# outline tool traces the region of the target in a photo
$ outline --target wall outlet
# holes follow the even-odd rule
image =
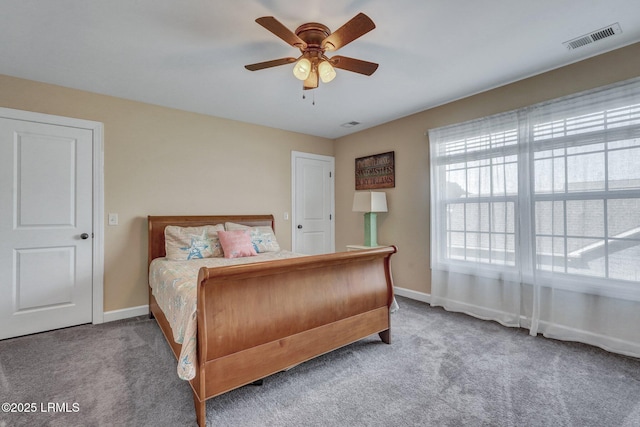
[[[113,226],[118,225],[118,214],[116,213],[109,213],[108,216],[108,225]]]

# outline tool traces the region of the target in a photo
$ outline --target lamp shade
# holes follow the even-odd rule
[[[305,56],[296,63],[293,69],[293,73],[296,78],[303,81],[307,79],[311,71],[312,65],[310,61]]]
[[[366,192],[358,192],[354,193],[353,208],[351,209],[355,212],[387,212],[386,192],[372,192],[368,191]]]
[[[323,60],[318,67],[319,76],[323,83],[327,83],[331,81],[336,77],[336,73],[334,68],[327,60]]]

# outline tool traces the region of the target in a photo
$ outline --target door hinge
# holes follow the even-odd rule
[[[332,214],[330,214],[329,217],[330,220],[332,220]]]
[[[329,174],[330,178],[332,177],[332,173],[330,170]]]

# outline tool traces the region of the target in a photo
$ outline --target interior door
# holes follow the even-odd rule
[[[315,155],[306,153],[293,152],[293,164],[294,187],[293,196],[293,252],[312,255],[334,252],[335,248],[334,237],[334,157]]]
[[[0,339],[92,322],[92,231],[93,147],[92,132],[87,129],[0,117]]]

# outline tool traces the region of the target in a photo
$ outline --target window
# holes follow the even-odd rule
[[[539,270],[563,272],[569,274],[634,281],[640,281],[640,271],[637,264],[640,259],[640,137],[640,103],[533,125],[532,133],[534,180],[536,256],[536,266]]]
[[[446,186],[446,190],[443,206],[446,212],[445,232],[446,238],[446,257],[451,260],[483,262],[489,264],[515,266],[515,223],[517,187],[517,129],[508,129],[482,135],[475,135],[469,138],[457,139],[443,145],[442,157]]]
[[[432,184],[432,264],[463,269],[467,266],[487,271],[537,275],[553,274],[607,286],[614,282],[640,282],[640,79],[622,84],[483,119],[430,131]]]

